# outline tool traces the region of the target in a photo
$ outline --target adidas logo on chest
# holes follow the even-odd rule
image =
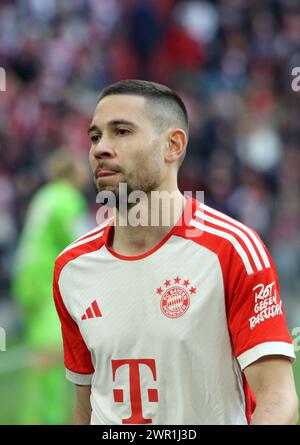
[[[100,310],[99,306],[96,300],[94,300],[88,307],[83,315],[81,316],[81,320],[86,320],[88,319],[102,317],[102,314]]]

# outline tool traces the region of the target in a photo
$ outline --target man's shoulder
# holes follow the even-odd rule
[[[196,209],[193,214],[193,218],[195,221],[199,221],[205,224],[206,227],[215,227],[215,230],[209,230],[208,234],[209,233],[216,236],[220,236],[216,229],[226,231],[230,231],[239,234],[241,230],[251,236],[254,234],[259,237],[255,230],[246,224],[231,216],[227,213],[220,211],[213,207],[197,201]]]
[[[104,242],[104,236],[105,230],[109,224],[109,222],[97,227],[90,231],[84,234],[80,237],[68,245],[57,257],[55,263],[55,270],[59,275],[61,271],[69,262],[74,260],[82,255],[92,252],[99,249]]]
[[[209,238],[213,239],[217,238],[219,242],[226,241],[231,241],[231,236],[239,236],[245,240],[244,234],[245,234],[252,239],[260,237],[256,231],[249,226],[228,214],[196,200],[193,200],[193,206],[190,215],[188,218],[189,224],[183,223],[183,229],[189,229],[194,228],[194,232],[188,231],[182,233],[187,235],[187,239],[190,235],[194,235],[195,238],[204,234],[209,235]]]
[[[196,242],[218,254],[219,258],[227,261],[229,257],[233,261],[240,263],[245,269],[248,275],[265,268],[270,267],[270,258],[265,245],[256,231],[245,224],[230,216],[207,205],[198,202],[189,225],[194,228],[195,232],[191,234],[190,239],[194,237]]]

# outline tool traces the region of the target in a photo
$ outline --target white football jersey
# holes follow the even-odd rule
[[[182,219],[159,244],[145,254],[133,257],[122,256],[111,250],[107,241],[113,225],[107,224],[91,232],[66,248],[56,260],[54,279],[54,299],[61,322],[67,378],[76,384],[91,385],[92,424],[142,424],[167,425],[248,424],[255,406],[255,401],[242,370],[261,357],[274,354],[295,357],[291,338],[288,331],[279,292],[278,280],[273,262],[265,246],[255,232],[237,221],[192,199],[188,199]]]

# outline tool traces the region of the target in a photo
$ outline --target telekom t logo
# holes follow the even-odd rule
[[[122,420],[122,424],[141,424],[152,423],[152,418],[143,418],[142,405],[142,398],[140,380],[140,365],[148,366],[152,372],[154,381],[157,381],[155,363],[155,359],[122,359],[120,360],[112,360],[113,381],[116,382],[116,372],[118,368],[127,365],[129,366],[129,385],[130,393],[131,413],[131,417]],[[113,389],[115,403],[124,403],[123,393],[123,389]],[[147,389],[149,402],[158,402],[158,393],[157,389]]]

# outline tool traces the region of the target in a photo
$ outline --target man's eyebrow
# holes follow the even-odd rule
[[[91,125],[88,130],[88,134],[89,134],[94,131],[100,131],[98,127],[95,125]]]
[[[113,120],[109,122],[108,121],[108,126],[127,125],[129,125],[133,127],[137,127],[137,126],[134,122],[123,119],[118,119],[120,120]]]
[[[129,125],[132,127],[137,128],[137,125],[133,122],[128,120],[122,119],[118,119],[120,120],[115,120],[109,121],[107,125],[110,127],[113,127],[119,125]],[[100,131],[99,127],[96,125],[91,125],[88,130],[88,134],[89,134],[94,131]]]

